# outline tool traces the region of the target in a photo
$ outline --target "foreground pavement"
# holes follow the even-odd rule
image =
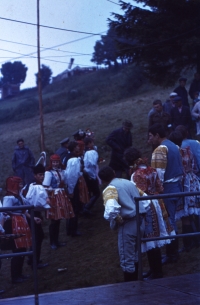
[[[200,304],[200,273],[193,274],[147,281],[142,281],[114,284],[102,286],[98,286],[89,288],[78,289],[42,294],[39,295],[39,305],[61,305],[65,304],[72,305],[102,305],[106,304],[113,305],[128,305],[132,304],[139,305],[163,305],[168,304],[173,305],[195,305]],[[32,294],[32,296],[4,299],[0,299],[0,304],[5,305],[35,305],[35,298]]]

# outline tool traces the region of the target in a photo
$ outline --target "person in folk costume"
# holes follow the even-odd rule
[[[57,249],[58,247],[65,246],[65,243],[59,243],[58,238],[59,240],[59,235],[60,219],[70,219],[74,217],[74,212],[70,201],[64,188],[66,186],[64,165],[62,165],[61,160],[59,155],[54,154],[50,158],[50,165],[45,174],[43,185],[46,189],[50,200],[50,204],[51,208],[46,211],[46,218],[52,220],[49,226],[50,244],[52,249]]]
[[[85,148],[85,152],[83,160],[84,164],[83,174],[87,185],[90,197],[89,201],[84,207],[84,213],[90,213],[90,209],[92,208],[99,197],[100,195],[99,183],[98,172],[99,168],[98,167],[98,163],[99,157],[97,151],[95,150],[93,138],[89,137],[84,138]]]
[[[163,187],[161,182],[158,176],[156,169],[148,166],[147,159],[141,157],[141,152],[135,148],[131,147],[125,151],[124,156],[126,161],[130,167],[131,181],[136,184],[137,187],[141,196],[152,195],[158,194],[163,192]],[[164,202],[160,198],[160,200],[153,199],[146,201],[145,207],[146,209],[145,220],[145,226],[144,237],[148,238],[153,237],[158,237],[167,236],[175,233],[170,225],[168,218],[168,214],[165,208]],[[142,252],[147,252],[150,269],[145,276],[148,279],[154,279],[163,277],[162,268],[162,263],[160,247],[170,243],[170,240],[159,240],[157,241],[153,241],[142,243]]]
[[[67,235],[74,237],[75,237],[82,235],[78,231],[78,217],[79,213],[83,211],[83,205],[84,205],[89,202],[89,196],[87,186],[85,180],[83,176],[81,160],[80,157],[77,157],[74,156],[69,159],[67,163],[66,172],[66,178],[68,189],[69,196],[71,200],[75,215],[75,217],[68,220],[66,224]],[[78,156],[79,152],[78,143],[74,151],[77,151],[77,156]]]
[[[169,139],[171,141],[178,146],[181,155],[184,172],[182,184],[183,184],[183,192],[200,192],[200,182],[199,177],[195,174],[198,170],[195,158],[194,157],[189,146],[182,148],[181,145],[183,140],[183,136],[180,131],[176,130],[170,134]],[[177,220],[181,219],[182,223],[182,234],[188,233],[192,233],[196,231],[193,225],[194,219],[193,221],[193,216],[197,215],[198,217],[200,214],[200,196],[185,196],[184,200],[180,200],[176,210],[175,218]],[[194,238],[188,237],[183,237],[183,248],[180,250],[182,251],[190,252],[194,242],[199,240]]]
[[[132,281],[136,281],[138,279],[138,275],[137,234],[136,207],[134,198],[139,196],[139,191],[133,183],[126,179],[116,178],[116,174],[112,168],[108,166],[104,166],[106,167],[101,168],[98,174],[103,184],[104,182],[107,186],[103,191],[103,198],[105,209],[104,214],[104,218],[110,222],[110,229],[118,229],[118,249],[120,260],[120,265],[124,273],[124,282]],[[143,207],[143,201],[139,202],[140,224],[140,228],[141,234],[143,234],[144,228],[144,213],[146,213],[144,206]]]
[[[79,149],[79,155],[81,158],[84,154],[85,148],[84,138],[86,137],[86,133],[81,129],[78,130],[78,131],[73,134],[74,138],[74,140],[78,143]]]
[[[8,213],[11,217],[5,221],[4,228],[6,234],[24,234],[25,236],[9,241],[6,247],[7,249],[11,249],[14,253],[25,252],[27,248],[31,248],[31,234],[29,226],[26,219],[25,212],[21,210],[20,211],[20,207],[27,203],[21,194],[21,190],[23,187],[23,182],[21,178],[13,176],[14,177],[8,177],[6,181],[6,194],[3,200],[3,207],[8,207]],[[22,272],[24,260],[24,256],[19,256],[11,258],[11,273],[12,283],[20,283],[26,280],[27,276],[22,275]],[[19,210],[14,211],[9,213],[9,207],[16,207],[19,206]]]
[[[30,205],[34,205],[34,209],[35,227],[34,225],[35,233],[36,251],[37,269],[41,269],[48,266],[48,263],[42,263],[40,260],[41,248],[44,237],[44,233],[43,231],[42,224],[43,218],[42,211],[46,211],[44,210],[50,208],[49,202],[50,203],[47,192],[43,186],[42,187],[42,183],[44,179],[45,168],[42,164],[38,163],[33,169],[33,171],[35,182],[25,186],[23,189],[23,196],[26,198]],[[34,257],[30,256],[28,262],[28,264],[32,266],[33,264],[33,258]],[[31,227],[30,217],[29,213],[27,219],[29,225]]]

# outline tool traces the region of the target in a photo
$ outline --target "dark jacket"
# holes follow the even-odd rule
[[[160,113],[156,111],[156,112],[151,114],[149,118],[149,128],[153,125],[157,123],[162,125],[166,131],[167,131],[169,127],[167,126],[171,124],[171,118],[170,114],[169,114],[165,112]]]
[[[179,125],[183,125],[189,130],[191,126],[192,118],[191,120],[191,115],[189,107],[183,105],[181,113],[180,113],[178,108],[176,107],[172,108],[171,113],[171,120],[173,129],[174,129]]]
[[[61,160],[62,163],[64,159],[66,157],[67,157],[69,152],[68,149],[62,146],[54,153],[60,156]]]
[[[185,106],[189,107],[188,98],[188,93],[185,87],[179,86],[172,92],[176,92],[178,95],[179,96],[180,96],[182,100],[182,104]]]
[[[106,142],[112,149],[111,157],[109,166],[110,165],[114,170],[124,170],[128,167],[126,163],[123,159],[123,155],[125,150],[130,147],[132,146],[132,135],[130,131],[128,133],[124,132],[123,128],[120,128],[115,130],[107,137]]]
[[[30,167],[35,166],[35,159],[32,152],[31,151],[27,146],[23,146],[25,147],[21,149],[17,146],[15,148],[12,160],[12,167],[14,171],[18,168],[22,166]]]
[[[200,80],[194,79],[191,84],[189,90],[189,94],[192,100],[194,100],[195,96],[194,97],[195,92],[200,92]]]

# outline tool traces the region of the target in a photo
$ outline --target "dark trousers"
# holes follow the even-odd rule
[[[16,256],[18,257],[13,257],[11,260],[11,276],[12,280],[19,278],[21,275],[22,277],[22,271],[24,260],[25,257],[23,256]],[[26,248],[22,248],[18,249],[14,248],[16,249],[13,249],[13,253],[26,252]]]
[[[85,208],[89,210],[90,209],[92,208],[99,197],[100,195],[99,183],[97,178],[95,179],[90,178],[87,174],[84,174],[84,176],[88,189],[90,197],[90,198],[89,202],[85,205]]]
[[[51,245],[55,245],[57,246],[59,242],[58,241],[59,236],[60,220],[54,220],[52,219],[50,224],[49,227],[50,245],[51,243]]]

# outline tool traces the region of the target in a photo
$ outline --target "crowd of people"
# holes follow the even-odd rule
[[[24,251],[31,248],[30,219],[30,211],[19,210],[21,205],[34,205],[34,213],[37,269],[48,267],[48,263],[42,263],[40,259],[41,250],[44,233],[42,227],[42,221],[44,217],[49,220],[49,240],[52,251],[66,245],[59,240],[60,221],[65,219],[66,227],[66,235],[73,237],[81,236],[78,226],[80,214],[86,217],[93,215],[91,211],[100,196],[100,183],[107,184],[102,194],[105,208],[104,218],[110,221],[110,229],[118,229],[118,245],[120,261],[125,281],[138,280],[137,235],[136,210],[134,197],[143,197],[139,204],[140,222],[140,229],[143,237],[163,237],[178,234],[177,220],[181,220],[183,233],[200,232],[200,196],[190,196],[183,198],[173,197],[173,193],[200,191],[200,142],[191,139],[191,128],[192,120],[185,85],[186,79],[180,78],[180,85],[169,95],[169,99],[164,104],[159,100],[155,100],[148,116],[149,120],[148,129],[148,143],[152,145],[153,149],[150,166],[147,159],[143,157],[140,151],[132,146],[132,121],[125,120],[120,128],[113,131],[106,139],[106,143],[111,149],[110,165],[99,168],[100,159],[94,141],[94,134],[89,130],[84,131],[80,129],[73,134],[74,139],[70,141],[68,137],[60,141],[61,147],[51,157],[46,167],[46,155],[43,151],[37,163],[30,149],[26,146],[22,138],[18,139],[12,162],[14,176],[6,178],[6,194],[3,199],[3,206],[8,208],[7,212],[0,215],[0,233],[16,236],[8,242],[0,241],[0,249],[9,249],[15,253]],[[179,249],[177,239],[167,239],[142,243],[142,251],[147,253],[149,264],[149,271],[143,276],[147,279],[154,279],[163,277],[162,264],[178,262],[180,252],[189,251],[194,247],[200,245],[199,238],[183,237],[183,248]],[[16,256],[11,259],[11,278],[13,283],[20,283],[26,280],[26,276],[22,274],[24,260],[24,256]],[[198,108],[200,104],[196,92],[200,92],[200,75],[197,73],[190,89],[190,95],[193,99],[194,105],[192,115],[196,118]],[[172,198],[145,200],[145,195],[172,194]],[[162,246],[166,246],[166,256],[162,257],[161,250]],[[11,212],[8,207],[20,207],[17,211]],[[33,267],[33,260],[30,255],[28,264]]]

